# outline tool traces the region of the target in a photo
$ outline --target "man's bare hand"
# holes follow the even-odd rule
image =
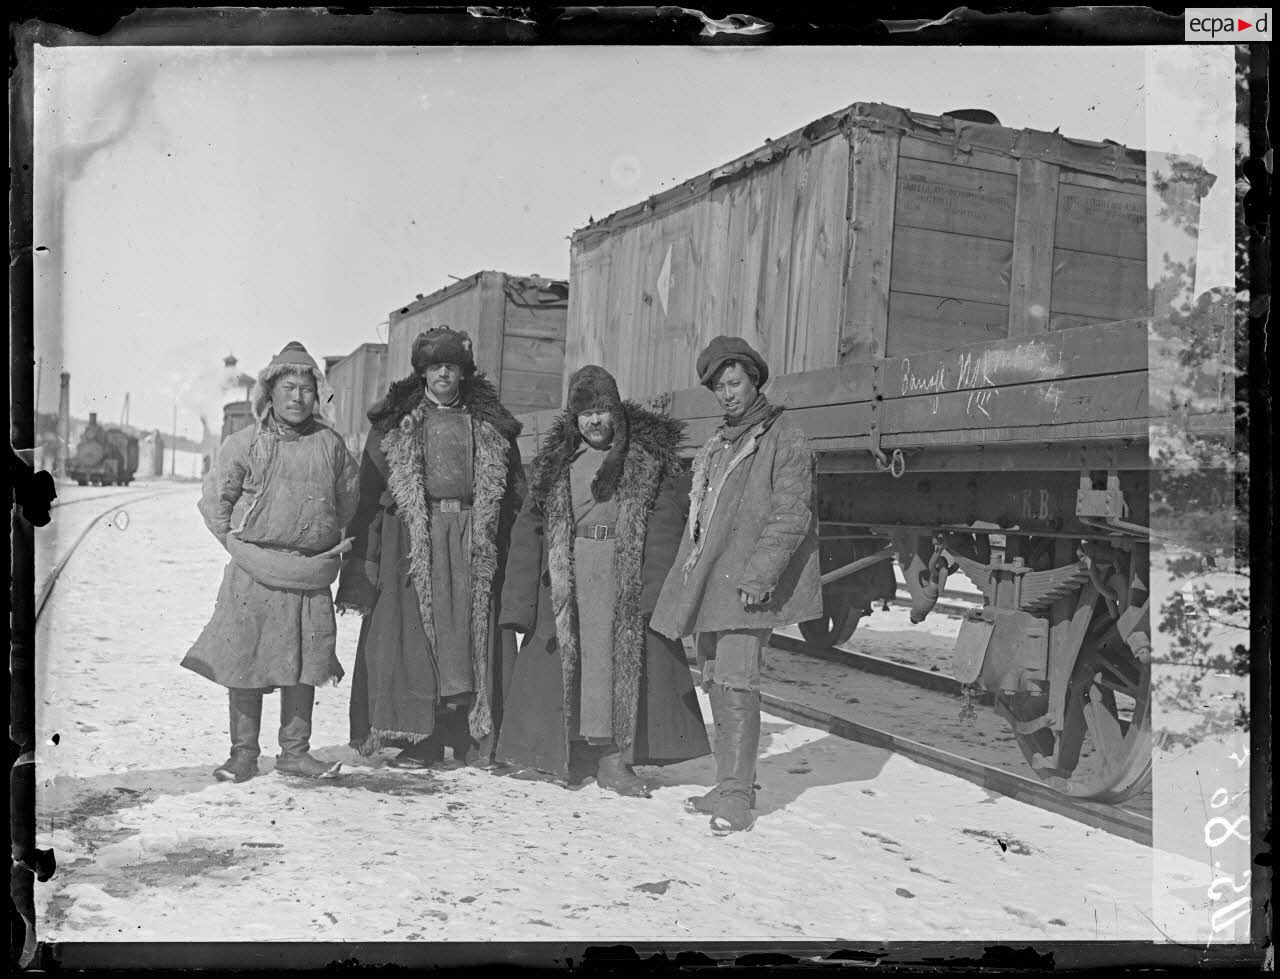
[[[342,539],[338,544],[326,551],[321,553],[318,557],[327,558],[336,558],[350,551],[354,542],[354,537]]]
[[[753,590],[739,588],[738,592],[740,600],[744,606],[757,605],[767,604],[772,592],[757,592]]]

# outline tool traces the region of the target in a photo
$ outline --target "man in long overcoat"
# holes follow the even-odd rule
[[[529,494],[515,526],[502,601],[501,624],[527,634],[516,661],[512,684],[513,696],[504,717],[496,755],[501,761],[570,781],[571,760],[576,771],[594,764],[598,784],[624,795],[643,796],[648,792],[632,766],[670,764],[707,754],[710,748],[682,645],[647,628],[649,617],[677,548],[684,523],[684,495],[677,483],[682,424],[621,400],[613,376],[592,364],[577,371],[570,380],[567,409],[549,433],[532,465]]]
[[[361,464],[359,504],[348,531],[355,541],[344,563],[337,596],[338,609],[360,611],[363,620],[353,672],[350,717],[352,746],[369,755],[388,745],[404,747],[390,763],[395,767],[419,768],[445,764],[444,748],[451,748],[454,764],[489,765],[504,685],[503,667],[514,657],[514,640],[507,636],[506,660],[494,621],[510,529],[519,510],[524,481],[516,440],[521,425],[499,401],[495,388],[476,368],[468,334],[442,326],[417,336],[411,351],[413,374],[392,384],[386,397],[367,412],[372,424]]]
[[[315,687],[340,681],[344,671],[336,656],[336,631],[331,588],[349,540],[342,540],[342,530],[352,516],[357,501],[357,468],[341,437],[324,421],[328,390],[321,370],[299,341],[290,342],[259,375],[252,397],[254,424],[229,436],[221,445],[217,465],[206,474],[199,509],[207,527],[230,554],[212,617],[181,665],[229,689],[230,758],[213,772],[216,779],[243,783],[256,775],[264,693],[281,690],[280,752],[276,772],[313,777],[336,776],[340,766],[309,754]]]
[[[724,412],[724,422],[694,458],[688,527],[653,614],[652,628],[671,638],[694,635],[698,662],[711,700],[715,733],[717,784],[708,794],[687,801],[693,811],[710,813],[712,831],[718,835],[751,828],[760,726],[760,678],[763,649],[772,629],[816,618],[822,613],[813,454],[802,429],[759,392],[769,377],[766,361],[740,337],[715,337],[695,363],[700,381],[714,392]]]

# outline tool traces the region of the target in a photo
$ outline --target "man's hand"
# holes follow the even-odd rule
[[[318,556],[322,558],[337,558],[351,550],[354,541],[354,537],[349,538],[345,538],[336,545]]]
[[[757,592],[753,590],[739,588],[738,592],[740,600],[744,607],[754,605],[763,605],[767,603],[771,596],[771,592]]]

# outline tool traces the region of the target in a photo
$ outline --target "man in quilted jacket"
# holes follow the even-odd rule
[[[772,630],[822,615],[815,491],[815,459],[802,429],[760,392],[770,376],[765,359],[740,337],[715,337],[696,361],[699,380],[715,394],[724,412],[723,423],[694,458],[688,522],[677,557],[663,587],[650,626],[671,639],[693,634],[704,686],[710,697],[715,728],[717,784],[708,794],[686,801],[691,811],[710,813],[712,832],[718,835],[748,829],[753,825],[754,781],[760,729],[760,676],[763,649]]]

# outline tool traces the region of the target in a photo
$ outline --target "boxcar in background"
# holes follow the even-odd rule
[[[579,230],[573,234],[565,368],[594,361],[615,373],[623,396],[645,400],[688,423],[689,454],[717,428],[721,414],[711,394],[696,385],[695,357],[716,334],[742,335],[768,359],[774,376],[765,392],[805,428],[817,453],[824,616],[800,627],[811,643],[846,641],[875,598],[893,596],[892,558],[899,562],[918,622],[934,608],[948,576],[962,570],[984,594],[985,607],[962,624],[953,673],[961,682],[991,692],[1034,772],[1064,795],[1122,801],[1150,783],[1151,703],[1148,524],[1149,427],[1158,423],[1167,385],[1148,369],[1148,355],[1178,329],[1170,300],[1191,293],[1199,202],[1214,180],[1197,161],[974,120],[968,112],[934,117],[880,104],[856,103],[694,179]],[[1186,430],[1231,437],[1231,385],[1205,377],[1206,392],[1181,411]],[[1193,329],[1221,335],[1229,304],[1200,302]],[[522,454],[530,458],[555,411],[523,416]]]
[[[327,379],[334,392],[333,414],[336,432],[342,435],[351,453],[359,459],[370,427],[367,415],[368,408],[385,393],[387,385],[386,363],[387,359],[387,344],[370,342],[362,344],[349,354],[340,358],[326,358]]]
[[[386,374],[388,383],[409,375],[412,340],[421,332],[443,324],[469,333],[477,365],[497,387],[503,403],[514,413],[536,411],[560,405],[570,287],[565,281],[481,271],[390,313]]]

